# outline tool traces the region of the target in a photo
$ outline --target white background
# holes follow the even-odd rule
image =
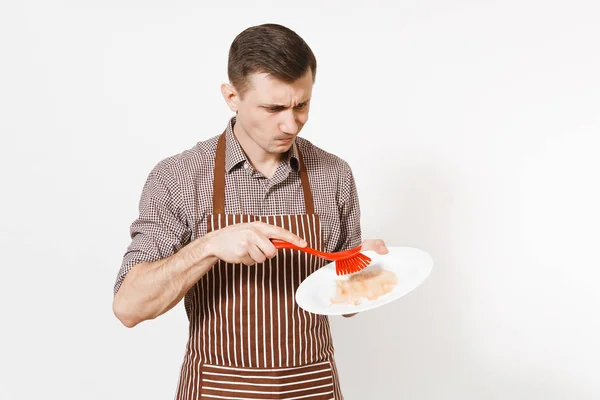
[[[221,8],[209,8],[196,1],[3,1],[0,10],[1,253],[0,302],[0,399],[172,399],[187,338],[187,325],[182,303],[166,315],[128,330],[111,313],[113,285],[145,178],[156,162],[221,132],[230,116],[218,89],[226,77],[227,52],[232,39],[247,26],[274,21],[296,30],[313,48],[319,63],[310,121],[302,136],[348,160],[355,173],[362,205],[364,237],[382,237],[390,245],[416,246],[429,252],[437,262],[429,279],[418,289],[397,302],[350,319],[331,318],[345,399],[600,399],[599,231],[600,13],[595,1],[328,1],[320,10],[303,1],[290,8],[283,2],[223,2]]]

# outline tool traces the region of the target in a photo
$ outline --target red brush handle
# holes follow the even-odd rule
[[[308,247],[300,247],[286,241],[271,239],[272,242],[277,249],[290,249],[303,251],[318,257],[323,258],[329,260],[334,260],[328,256],[328,254],[319,251]]]
[[[309,247],[300,247],[286,241],[274,239],[271,239],[272,242],[276,248],[281,249],[291,249],[303,251],[318,257],[331,261],[342,260],[354,257],[359,253],[360,253],[361,247],[360,245],[352,249],[340,252],[332,253],[328,253],[319,251]]]

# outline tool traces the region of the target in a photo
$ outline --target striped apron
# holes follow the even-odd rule
[[[327,316],[308,313],[295,303],[295,291],[305,278],[325,264],[322,260],[297,250],[279,250],[276,257],[256,265],[231,264],[220,261],[192,287],[185,297],[185,307],[190,322],[189,337],[177,389],[176,400],[215,399],[300,399],[315,400],[328,399],[343,400],[334,359],[334,349]],[[238,223],[261,221],[285,228],[305,239],[310,247],[322,249],[320,220],[314,212],[314,204],[306,170],[300,153],[299,160],[300,174],[304,195],[306,214],[269,216],[231,215],[224,214],[225,198],[225,134],[218,141],[215,163],[213,195],[213,214],[207,216],[207,233]]]

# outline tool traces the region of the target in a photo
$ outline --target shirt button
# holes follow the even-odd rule
[[[248,169],[249,167],[249,166],[248,162],[245,162],[244,165],[244,169]]]

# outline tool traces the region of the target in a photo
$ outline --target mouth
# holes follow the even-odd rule
[[[292,135],[292,137],[288,137],[276,138],[276,140],[288,143],[289,142],[290,142],[295,139],[294,138]]]

